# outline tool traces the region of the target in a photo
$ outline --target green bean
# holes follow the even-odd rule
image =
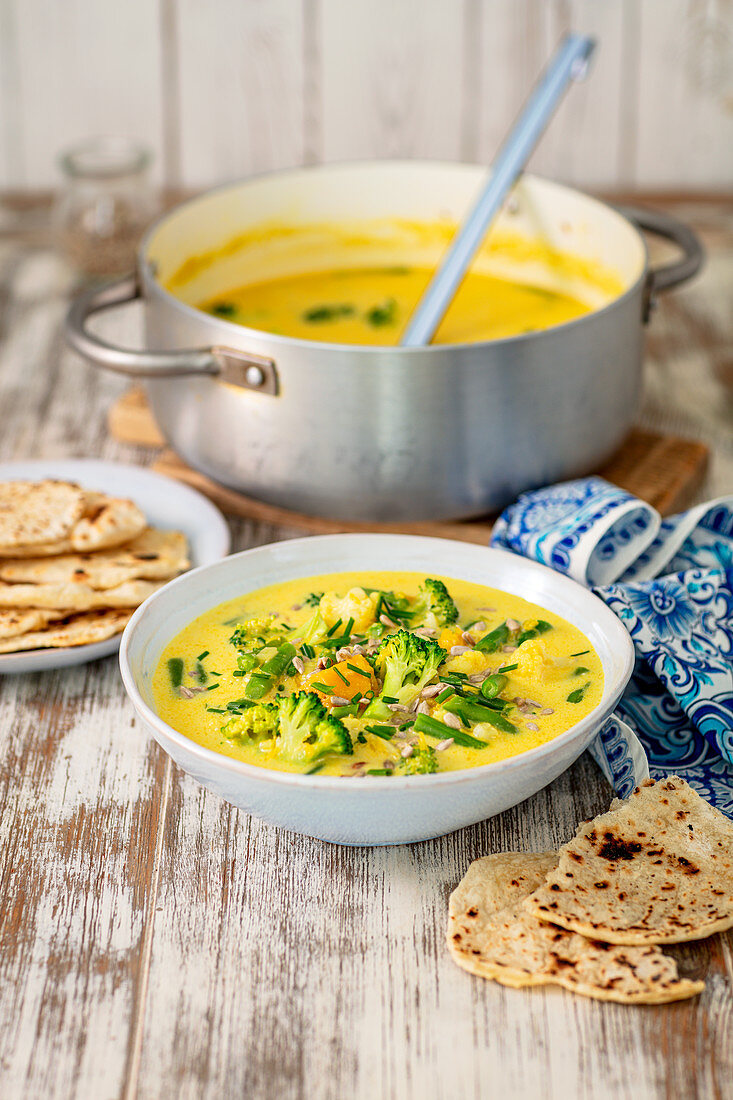
[[[468,724],[486,722],[503,732],[514,734],[518,731],[515,726],[495,710],[472,701],[456,697],[444,703],[444,709],[455,714]]]
[[[251,673],[245,692],[246,698],[256,701],[262,699],[274,686],[283,674],[297,652],[296,647],[288,642],[281,644],[275,654],[257,670]]]
[[[429,715],[419,714],[416,719],[413,727],[416,732],[441,740],[451,738],[456,745],[468,748],[481,749],[487,747],[488,743],[463,732],[452,728]]]
[[[506,687],[507,681],[507,677],[499,674],[492,674],[483,681],[480,688],[480,694],[487,699],[492,699],[500,694],[501,691]]]
[[[484,652],[495,652],[508,641],[510,633],[505,621],[483,637],[475,644],[475,649]]]
[[[170,680],[172,688],[177,689],[182,685],[184,666],[184,660],[178,657],[168,659],[168,668]]]

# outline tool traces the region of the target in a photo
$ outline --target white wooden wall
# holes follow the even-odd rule
[[[566,27],[593,31],[601,43],[590,81],[573,89],[533,160],[534,169],[576,183],[602,188],[726,189],[733,183],[733,0],[0,0],[0,188],[49,187],[58,181],[54,157],[64,147],[99,131],[127,134],[148,143],[156,153],[158,178],[173,186],[200,186],[271,168],[345,158],[400,156],[450,158],[487,162],[545,59]]]

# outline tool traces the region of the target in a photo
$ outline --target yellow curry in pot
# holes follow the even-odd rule
[[[510,757],[548,742],[577,723],[600,701],[603,689],[602,664],[586,636],[563,618],[515,596],[461,580],[410,573],[363,572],[311,577],[264,588],[218,606],[195,619],[165,647],[155,671],[153,689],[158,714],[173,727],[205,747],[253,765],[290,772],[343,776],[419,775],[473,767]]]
[[[300,339],[363,345],[396,345],[405,326],[434,273],[431,268],[406,266],[350,268],[305,273],[246,285],[199,304],[204,311],[247,326]],[[455,344],[496,339],[540,330],[569,321],[590,312],[590,307],[577,298],[561,292],[473,271],[466,276],[436,333],[433,344]]]

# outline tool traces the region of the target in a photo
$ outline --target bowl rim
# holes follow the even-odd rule
[[[138,246],[136,267],[144,298],[162,300],[165,305],[188,318],[206,322],[231,336],[270,341],[277,350],[306,347],[320,353],[356,353],[375,360],[387,353],[399,352],[401,356],[432,355],[469,349],[483,349],[537,340],[578,327],[591,318],[605,314],[636,296],[649,279],[650,256],[645,238],[640,228],[624,211],[595,195],[551,177],[536,173],[522,173],[525,179],[585,200],[592,206],[612,214],[633,231],[641,250],[642,266],[636,279],[603,305],[579,316],[544,329],[487,340],[446,344],[431,343],[423,346],[345,344],[273,333],[216,317],[197,307],[191,306],[166,288],[158,278],[149,255],[149,248],[157,232],[171,217],[201,201],[274,177],[296,177],[300,174],[326,173],[331,174],[352,170],[362,171],[412,168],[422,170],[450,168],[467,171],[486,170],[484,166],[469,162],[426,158],[411,159],[399,158],[371,159],[365,158],[266,170],[208,188],[176,204],[159,215],[146,231]],[[232,346],[238,348],[238,339],[234,339]]]
[[[202,762],[248,779],[321,791],[346,790],[368,791],[414,789],[428,789],[486,778],[525,766],[552,754],[575,740],[582,740],[590,726],[601,723],[612,713],[631,676],[636,658],[632,640],[622,623],[597,595],[571,578],[534,561],[501,549],[428,536],[381,533],[343,533],[281,540],[250,548],[188,571],[164,585],[135,610],[122,635],[119,653],[120,671],[125,689],[138,714],[167,741],[173,743]],[[547,742],[501,760],[446,772],[409,776],[321,776],[259,767],[209,749],[169,725],[143,698],[130,663],[129,652],[134,634],[159,600],[174,587],[184,587],[195,576],[216,571],[232,560],[242,560],[267,551],[272,547],[284,544],[296,548],[307,545],[361,540],[365,538],[383,540],[410,540],[433,545],[436,550],[453,546],[467,547],[515,559],[518,569],[550,574],[562,587],[571,586],[583,592],[591,602],[596,616],[605,621],[625,651],[625,659],[614,684],[604,683],[603,696],[597,705],[574,725]],[[445,575],[442,565],[435,572]]]

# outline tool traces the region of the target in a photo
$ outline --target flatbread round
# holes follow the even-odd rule
[[[131,540],[142,533],[146,526],[146,519],[144,514],[132,500],[108,497],[98,493],[87,493],[86,498],[84,515],[74,526],[71,532],[71,541],[72,549],[78,552],[87,552],[121,545]]]
[[[536,918],[522,905],[526,898],[557,865],[557,853],[526,853],[506,852],[485,857],[474,862],[450,898],[447,943],[455,963],[470,972],[516,988],[554,984],[594,999],[624,1003],[659,1004],[695,996],[705,987],[703,982],[679,979],[676,963],[655,946],[619,947],[592,940]]]
[[[28,609],[17,611],[0,611],[0,642],[21,635],[43,628],[47,623],[55,618],[63,617],[63,612],[48,611],[36,609]]]
[[[23,608],[62,609],[75,612],[124,607],[135,608],[161,587],[163,582],[136,580],[99,592],[86,584],[0,584],[0,608]]]
[[[0,548],[5,550],[49,543],[56,543],[68,537],[75,525],[82,518],[84,507],[84,493],[78,486],[71,483],[46,479],[38,482],[26,481],[14,481],[0,482]]]
[[[79,646],[104,640],[121,632],[131,617],[133,611],[115,610],[106,610],[75,615],[49,625],[46,629],[30,632],[14,638],[0,639],[0,654],[4,654],[43,648],[58,648]]]
[[[186,538],[182,533],[174,531],[161,531],[149,528],[125,547],[85,554],[66,554],[51,558],[47,557],[0,560],[0,581],[11,583],[52,584],[84,584],[98,590],[112,588],[134,579],[169,579],[189,567]]]
[[[675,776],[658,781],[648,780],[625,802],[614,801],[610,811],[580,826],[574,838],[560,849],[558,865],[524,903],[528,913],[585,935],[614,944],[660,944],[698,940],[733,926],[733,823],[701,798],[685,781]]]

